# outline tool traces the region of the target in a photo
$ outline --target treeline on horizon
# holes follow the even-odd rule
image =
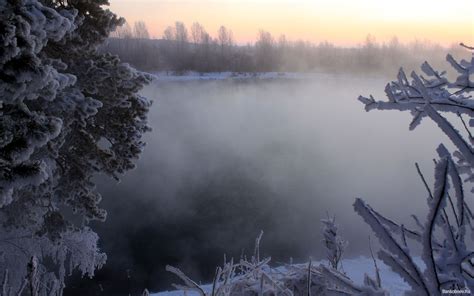
[[[164,32],[162,39],[151,39],[145,22],[138,21],[132,27],[127,23],[117,29],[102,48],[102,50],[119,56],[123,60],[142,70],[151,71],[166,71],[178,74],[188,71],[205,72],[286,72],[383,73],[392,74],[402,66],[409,69],[416,68],[428,58],[433,65],[442,69],[446,67],[445,57],[448,52],[462,58],[463,52],[459,46],[443,47],[433,42],[416,40],[405,45],[394,36],[388,43],[378,43],[370,33],[359,47],[339,47],[327,41],[316,44],[301,40],[291,41],[283,35],[276,38],[269,32],[262,30],[258,32],[256,42],[238,46],[234,41],[232,31],[224,26],[220,27],[215,37],[211,36],[202,25],[196,22],[188,29],[183,22],[177,22],[172,26],[168,26]]]

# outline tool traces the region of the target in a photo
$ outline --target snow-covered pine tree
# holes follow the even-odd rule
[[[423,118],[431,118],[449,138],[457,149],[454,155],[458,160],[457,164],[444,145],[440,145],[437,150],[440,159],[436,161],[433,190],[429,187],[417,164],[418,172],[427,190],[429,210],[425,221],[413,216],[420,229],[409,229],[381,215],[359,198],[354,205],[355,210],[368,223],[379,239],[384,249],[379,252],[379,257],[408,283],[413,290],[408,295],[440,295],[444,289],[449,290],[453,289],[474,292],[474,251],[469,243],[468,231],[473,234],[472,218],[474,218],[465,198],[464,185],[474,180],[473,170],[474,166],[474,142],[470,130],[474,125],[474,100],[471,95],[474,90],[474,52],[471,61],[462,60],[459,64],[450,54],[446,59],[458,74],[454,82],[448,79],[445,72],[441,73],[435,70],[426,62],[422,66],[423,75],[412,72],[410,81],[403,70],[399,71],[398,80],[388,84],[385,90],[389,101],[375,101],[373,97],[358,97],[366,106],[366,110],[391,110],[410,111],[413,116],[410,129],[416,128]],[[426,269],[422,270],[413,260],[414,254],[407,242],[409,240],[421,245],[423,259]],[[441,113],[452,113],[458,116],[460,120],[458,124],[466,131],[462,133]],[[465,123],[463,116],[469,117],[469,124]],[[462,181],[460,174],[466,175],[466,179]],[[465,46],[469,51],[474,49]]]
[[[104,8],[109,1],[63,0],[0,0],[0,133],[0,274],[5,275],[2,283],[2,295],[14,295],[29,285],[35,295],[52,295],[62,294],[65,276],[76,269],[90,276],[104,263],[106,258],[97,245],[98,237],[86,224],[92,220],[105,220],[106,212],[98,206],[101,198],[94,185],[93,177],[98,174],[105,174],[116,179],[122,174],[133,167],[133,162],[143,150],[142,134],[148,130],[146,116],[151,102],[137,93],[151,78],[148,74],[138,72],[112,55],[98,53],[97,48],[123,20]],[[28,268],[31,258],[36,258],[34,280]]]

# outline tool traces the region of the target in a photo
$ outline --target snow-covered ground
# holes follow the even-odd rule
[[[270,72],[252,73],[246,72],[242,73],[234,72],[213,72],[209,73],[189,72],[185,72],[180,74],[170,71],[163,71],[159,72],[153,72],[152,74],[156,77],[158,81],[181,81],[204,80],[235,80],[256,79],[260,80],[277,79],[309,79],[317,77],[323,75],[328,75],[323,73],[306,73],[284,72]]]
[[[296,73],[282,73],[276,72],[254,73],[246,73],[224,72],[198,73],[200,72],[185,72],[180,74],[170,71],[167,72],[166,71],[151,73],[160,81],[179,81],[202,80],[216,80],[239,79],[264,79],[287,78],[294,78],[301,77],[306,74]]]
[[[358,257],[360,258],[348,259],[343,260],[343,267],[348,276],[355,282],[359,284],[363,283],[364,276],[365,272],[373,278],[375,274],[373,261],[371,258],[363,257]],[[409,290],[409,286],[395,273],[381,261],[377,260],[377,263],[380,270],[381,279],[383,288],[389,292],[391,296],[403,295],[405,291]],[[184,291],[176,290],[174,291],[167,291],[151,294],[151,296],[180,296],[184,295]],[[420,267],[424,267],[421,258],[416,258],[415,261]],[[205,291],[209,291],[213,287],[210,285],[204,285],[202,286]],[[187,292],[186,296],[195,296],[199,294],[194,292]],[[314,267],[315,266],[326,262],[313,262]],[[176,277],[176,283],[181,285],[180,279]]]

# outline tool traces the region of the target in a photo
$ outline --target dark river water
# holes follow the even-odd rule
[[[384,98],[383,90],[387,80],[379,78],[321,75],[310,79],[291,80],[154,82],[142,92],[154,101],[149,120],[154,131],[146,135],[147,146],[135,170],[127,174],[119,184],[100,179],[99,189],[104,198],[103,205],[108,211],[108,222],[95,225],[102,238],[102,249],[108,253],[108,264],[93,281],[74,281],[72,291],[98,291],[99,283],[106,293],[127,294],[147,287],[152,291],[171,289],[170,283],[179,281],[164,271],[166,263],[175,265],[197,280],[210,281],[216,265],[222,263],[224,254],[229,258],[251,253],[255,237],[263,229],[262,251],[276,264],[289,261],[290,257],[302,261],[309,257],[320,258],[324,256],[320,237],[321,219],[328,215],[336,215],[342,235],[350,242],[346,252],[348,257],[367,253],[369,231],[351,207],[355,197],[362,197],[381,212],[394,219],[407,222],[412,213],[425,213],[426,193],[413,165],[417,161],[431,182],[435,147],[447,138],[427,119],[414,131],[407,130],[411,117],[408,112],[388,111],[372,111],[367,113],[357,98],[361,94]]]

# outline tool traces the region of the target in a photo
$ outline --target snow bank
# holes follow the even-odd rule
[[[241,73],[235,72],[218,72],[202,73],[189,71],[180,74],[170,71],[162,71],[160,72],[156,72],[150,73],[159,81],[165,81],[172,82],[183,81],[206,80],[264,80],[281,79],[298,80],[319,78],[322,76],[326,77],[331,75],[340,76],[344,74],[313,73],[280,72],[263,72],[255,73],[245,72]]]
[[[351,279],[358,284],[362,284],[364,279],[364,273],[368,273],[371,277],[375,274],[373,262],[372,258],[362,257],[350,259],[344,259],[342,263],[344,270]],[[402,280],[398,275],[390,270],[390,268],[381,261],[377,260],[380,271],[382,286],[385,289],[393,296],[401,295],[410,289],[409,285]],[[149,296],[180,296],[184,295],[184,291],[176,290],[174,291],[167,291],[151,294]],[[201,287],[207,292],[211,291],[213,285],[210,284],[204,285]],[[421,258],[417,257],[415,261],[420,268],[424,268]],[[199,296],[196,292],[190,291],[185,294],[188,296]],[[316,266],[320,264],[327,264],[326,260],[318,262],[313,262],[313,266]],[[283,267],[279,267],[278,269],[285,268]]]

